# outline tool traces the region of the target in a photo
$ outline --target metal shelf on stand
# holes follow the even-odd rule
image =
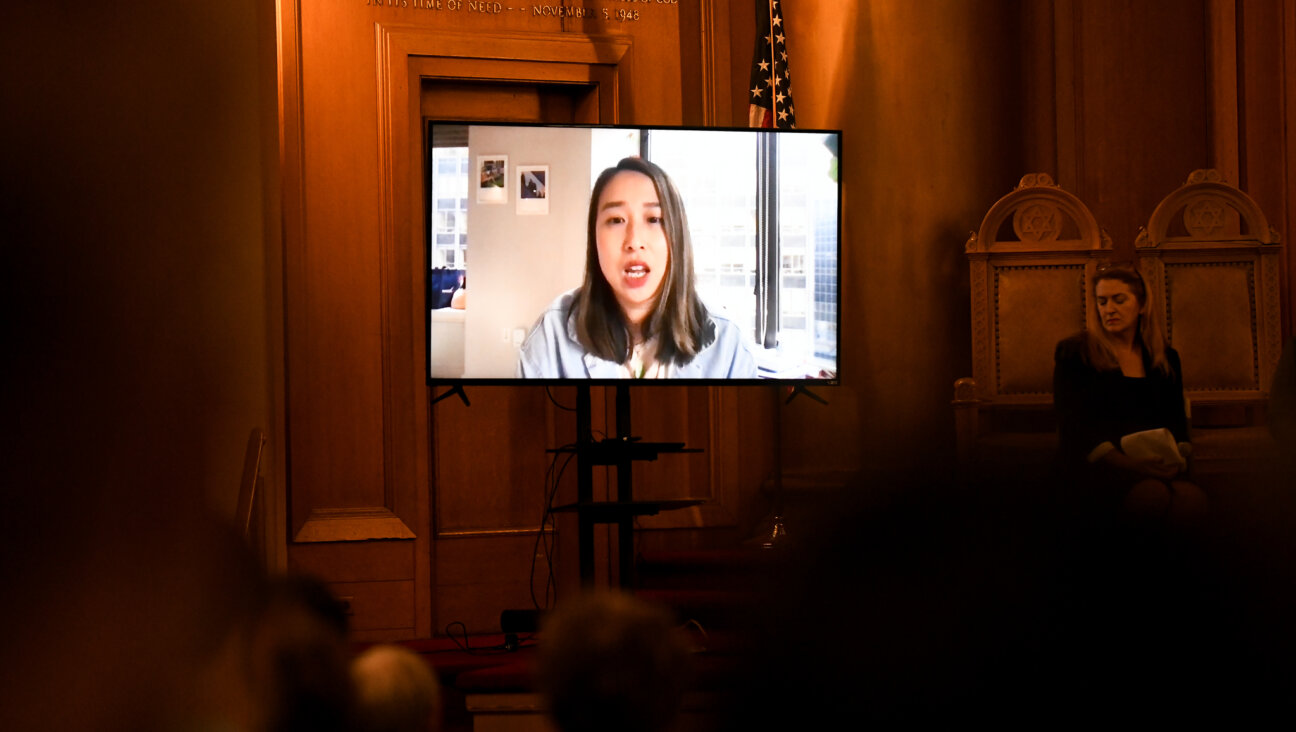
[[[633,587],[634,567],[633,521],[635,517],[657,514],[662,511],[692,507],[704,503],[699,499],[653,500],[635,500],[633,496],[632,463],[636,461],[650,461],[665,453],[698,453],[701,449],[685,447],[683,442],[646,442],[630,436],[630,403],[628,386],[616,385],[616,437],[596,441],[591,436],[591,407],[589,386],[577,386],[577,445],[548,452],[575,453],[577,464],[577,501],[554,508],[552,512],[575,512],[578,520],[578,550],[582,585],[591,585],[594,577],[594,526],[598,524],[617,524],[619,580],[622,587]],[[593,499],[593,469],[595,465],[617,466],[617,490],[615,500],[597,501]]]

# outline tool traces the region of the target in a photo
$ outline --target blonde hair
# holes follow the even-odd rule
[[[1104,280],[1114,280],[1124,283],[1130,287],[1140,307],[1140,313],[1136,327],[1135,338],[1151,361],[1154,368],[1168,376],[1171,372],[1171,367],[1165,355],[1166,341],[1159,308],[1151,291],[1138,269],[1134,265],[1105,263],[1098,265],[1089,290],[1095,293],[1098,283]],[[1089,325],[1086,330],[1087,355],[1091,366],[1101,370],[1118,370],[1119,365],[1109,338],[1101,324],[1096,297],[1089,315]]]
[[[360,732],[433,732],[439,728],[442,708],[440,685],[429,664],[418,654],[402,646],[391,644],[380,644],[367,649],[352,661],[351,672],[356,698],[354,725]]]

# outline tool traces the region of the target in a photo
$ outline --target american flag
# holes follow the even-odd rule
[[[795,120],[785,39],[785,31],[779,0],[765,0],[758,9],[758,30],[751,74],[749,127],[780,128],[795,128]]]

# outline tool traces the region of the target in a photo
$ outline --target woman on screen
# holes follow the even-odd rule
[[[657,165],[639,158],[626,158],[599,175],[591,194],[588,222],[586,262],[583,285],[558,297],[543,313],[521,347],[517,375],[529,378],[682,378],[698,379],[757,378],[757,367],[736,323],[709,311],[695,292],[692,247],[682,200],[672,182]]]
[[[1083,331],[1058,343],[1055,351],[1054,400],[1058,418],[1061,467],[1072,484],[1089,503],[1120,505],[1128,515],[1194,523],[1205,508],[1205,494],[1187,479],[1187,460],[1191,455],[1180,362],[1177,352],[1166,344],[1150,305],[1148,289],[1139,271],[1124,265],[1100,265],[1092,283],[1098,328]]]

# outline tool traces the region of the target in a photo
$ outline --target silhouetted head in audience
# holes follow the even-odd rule
[[[677,716],[689,666],[688,644],[667,611],[624,593],[601,591],[584,594],[557,606],[542,625],[538,661],[538,685],[545,696],[554,722],[562,732],[652,732],[668,728]]]
[[[402,646],[383,644],[368,648],[352,661],[351,672],[355,693],[354,732],[433,732],[439,728],[441,711],[439,683],[429,666],[418,654]]]
[[[349,668],[348,625],[344,609],[321,581],[303,574],[275,577],[271,584],[265,609],[254,639],[254,657],[260,662],[254,673],[264,694],[264,706],[267,711],[267,728],[276,732],[345,730],[348,723],[352,698]]]

